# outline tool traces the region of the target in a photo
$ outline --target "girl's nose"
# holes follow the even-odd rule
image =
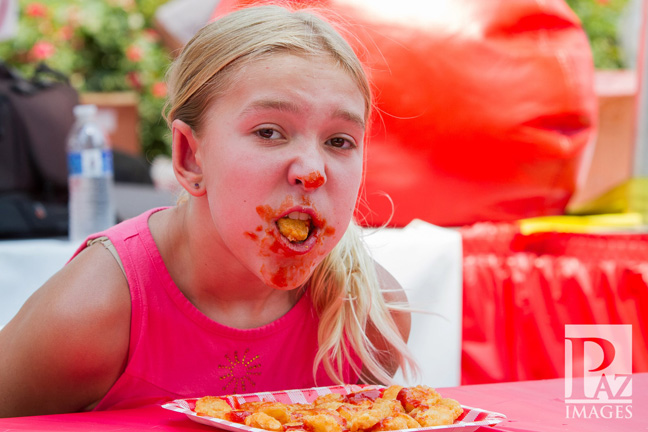
[[[290,166],[288,173],[288,180],[291,185],[300,186],[306,190],[315,190],[322,186],[326,183],[326,176],[325,165],[321,155],[318,150],[306,151],[301,152],[293,161]]]
[[[307,190],[314,190],[320,187],[326,183],[326,179],[324,174],[319,171],[314,171],[304,176],[295,177],[295,184],[300,184]]]

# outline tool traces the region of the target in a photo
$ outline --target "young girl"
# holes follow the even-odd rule
[[[351,221],[362,179],[365,132],[372,103],[366,75],[350,47],[331,26],[312,14],[267,6],[238,10],[205,27],[187,45],[169,72],[167,119],[172,130],[174,171],[188,195],[175,207],[152,210],[96,235],[81,247],[70,262],[29,299],[17,315],[0,333],[0,415],[9,416],[121,408],[177,398],[310,387],[361,381],[387,383],[399,365],[406,371],[415,366],[406,346],[410,315],[387,303],[405,304],[404,293],[392,277],[374,264],[360,241],[358,229]]]

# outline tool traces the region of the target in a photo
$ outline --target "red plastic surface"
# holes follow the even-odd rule
[[[359,207],[360,220],[369,225],[381,225],[392,217],[392,204],[383,194],[390,196],[394,204],[392,226],[403,226],[416,217],[441,226],[457,226],[482,221],[504,221],[534,216],[562,213],[576,186],[576,180],[583,167],[584,152],[595,128],[596,108],[591,50],[578,19],[563,0],[509,0],[502,2],[475,0],[434,0],[376,2],[369,0],[292,0],[285,3],[298,7],[315,5],[333,10],[347,22],[347,28],[355,35],[350,41],[365,63],[375,89],[377,108],[369,137],[365,196],[366,204]],[[235,8],[269,2],[262,0],[221,0],[213,16],[219,16]]]
[[[464,251],[462,374],[462,384],[554,378],[564,376],[565,324],[632,324],[633,372],[648,372],[648,234],[577,234],[553,232],[523,235],[511,224],[480,223],[461,229]]]

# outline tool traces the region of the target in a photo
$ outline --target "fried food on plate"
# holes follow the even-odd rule
[[[319,396],[310,404],[286,404],[278,402],[262,401],[241,403],[240,406],[232,406],[226,397],[207,396],[199,399],[194,410],[198,414],[223,419],[274,432],[372,432],[391,431],[452,424],[464,412],[459,403],[452,399],[444,398],[432,388],[425,386],[407,387],[391,386],[380,390],[358,391],[347,395],[331,394]]]
[[[283,431],[281,422],[267,414],[263,412],[254,412],[245,418],[244,422],[247,426],[259,428],[271,431]]]
[[[463,410],[458,402],[452,399],[446,398],[440,400],[432,406],[421,406],[411,411],[410,414],[419,422],[422,427],[426,427],[450,424],[463,412]]]
[[[228,413],[232,411],[232,407],[227,403],[227,401],[219,397],[211,396],[207,396],[199,399],[196,403],[195,411],[204,415],[217,418],[226,419]]]

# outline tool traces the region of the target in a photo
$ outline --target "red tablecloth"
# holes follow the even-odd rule
[[[571,431],[604,432],[648,431],[648,389],[648,373],[632,375],[632,419],[582,418],[566,418],[567,409],[564,396],[565,392],[563,379],[540,380],[464,386],[439,390],[443,396],[454,398],[466,406],[474,406],[506,415],[507,420],[491,428],[481,427],[478,432],[496,431],[509,432],[538,432]],[[601,404],[596,404],[599,410]],[[592,413],[588,407],[587,412]]]
[[[586,432],[644,431],[648,430],[648,414],[645,409],[648,405],[648,374],[634,374],[632,383],[633,389],[632,404],[633,416],[629,419],[566,418],[566,405],[564,399],[564,379],[526,381],[468,386],[440,389],[442,395],[459,400],[463,405],[482,408],[507,415],[507,420],[493,427],[480,427],[478,432],[588,431]],[[158,431],[208,431],[216,429],[195,423],[182,414],[168,411],[157,406],[150,406],[137,409],[71,414],[0,419],[0,431],[77,431],[120,432],[153,430]]]
[[[462,228],[463,250],[463,293],[462,384],[471,384],[557,378],[564,376],[565,324],[632,324],[632,363],[634,373],[648,372],[648,245],[648,233],[585,234],[546,232],[523,235],[515,224],[497,223],[482,223]]]

